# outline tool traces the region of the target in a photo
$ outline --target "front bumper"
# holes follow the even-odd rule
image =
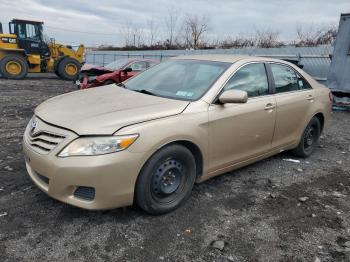
[[[109,209],[131,205],[133,203],[134,189],[137,177],[143,165],[144,157],[144,153],[133,153],[126,150],[115,153],[97,156],[80,156],[61,158],[56,156],[59,151],[65,146],[64,143],[47,154],[43,154],[34,150],[26,138],[24,138],[23,147],[27,171],[32,180],[39,188],[50,196],[58,200],[81,208],[94,210],[99,209]],[[83,199],[75,194],[76,190],[81,187],[94,188],[94,198],[90,200]]]

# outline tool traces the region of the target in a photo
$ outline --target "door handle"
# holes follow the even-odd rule
[[[275,108],[275,105],[271,103],[270,103],[266,104],[266,105],[264,109],[267,110],[271,110]]]
[[[309,100],[311,103],[314,99],[314,96],[312,95],[308,95],[307,100]]]

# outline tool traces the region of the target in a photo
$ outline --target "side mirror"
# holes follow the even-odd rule
[[[219,102],[223,104],[228,103],[246,103],[248,99],[248,95],[246,91],[238,90],[226,90],[228,91],[224,91],[219,97]]]
[[[132,68],[130,67],[128,67],[124,69],[123,72],[125,73],[132,72]]]

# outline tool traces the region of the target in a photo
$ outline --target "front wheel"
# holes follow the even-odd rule
[[[310,156],[314,150],[315,146],[317,143],[319,139],[321,132],[321,127],[319,119],[317,117],[313,117],[305,129],[302,136],[300,141],[298,147],[293,150],[292,152],[297,156],[305,158]]]
[[[62,59],[57,66],[57,76],[65,80],[69,80],[72,81],[77,79],[81,66],[81,65],[78,61],[74,59],[69,57],[66,57]]]
[[[150,158],[142,169],[136,184],[135,200],[137,205],[146,212],[152,214],[160,214],[167,213],[176,209],[190,196],[196,177],[196,166],[195,159],[191,152],[186,147],[176,144],[174,144],[161,149]]]

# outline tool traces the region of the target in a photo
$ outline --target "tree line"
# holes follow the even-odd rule
[[[119,31],[119,35],[122,37],[123,43],[122,47],[100,45],[96,50],[159,50],[182,49],[214,49],[218,48],[223,49],[253,47],[268,48],[288,46],[314,46],[326,44],[333,44],[335,40],[337,32],[337,28],[333,25],[320,27],[321,26],[297,26],[296,31],[296,39],[291,41],[284,41],[280,39],[280,32],[269,29],[256,29],[252,34],[241,34],[234,36],[228,36],[222,39],[213,40],[209,35],[211,31],[210,20],[207,16],[201,16],[193,14],[187,14],[182,17],[177,9],[169,9],[167,14],[164,18],[164,23],[156,23],[153,17],[146,22],[146,27],[142,28],[138,27],[130,21],[126,21]]]

